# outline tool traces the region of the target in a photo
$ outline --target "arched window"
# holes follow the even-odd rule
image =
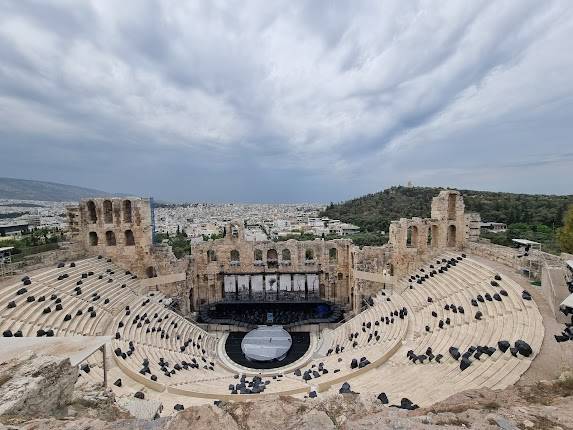
[[[267,252],[267,262],[270,261],[277,261],[278,259],[278,254],[276,249],[269,249]]]
[[[456,210],[456,204],[457,198],[456,194],[452,193],[448,195],[448,220],[455,220]]]
[[[418,242],[418,230],[416,226],[410,226],[409,228],[408,226],[406,245],[408,247],[416,247]]]
[[[109,224],[113,223],[113,217],[112,202],[109,200],[104,200],[103,202],[104,222],[104,223]]]
[[[97,221],[97,217],[95,203],[91,200],[87,202],[88,218],[90,223],[96,223]]]
[[[314,260],[314,251],[311,249],[306,249],[305,252],[305,260],[310,261],[310,260]]]
[[[284,261],[290,261],[291,259],[291,253],[289,249],[288,248],[284,248],[286,249],[283,249],[281,254],[283,262]]]
[[[96,232],[89,232],[89,244],[92,246],[97,246],[98,244],[98,236]]]
[[[230,254],[230,258],[231,262],[239,262],[240,260],[240,254],[238,250],[231,250]]]
[[[447,246],[450,247],[455,247],[456,245],[456,226],[451,224],[448,228],[447,239]]]
[[[336,262],[337,260],[337,249],[335,248],[330,248],[329,251],[329,258],[330,262]]]
[[[255,249],[254,254],[254,260],[257,261],[262,261],[263,257],[263,253],[262,252],[260,249]]]
[[[231,235],[233,239],[237,239],[239,236],[239,228],[237,225],[233,224],[232,226],[231,224]]]
[[[269,249],[267,252],[267,267],[270,268],[277,268],[278,266],[278,254],[276,249]]]
[[[132,221],[132,205],[130,200],[125,200],[123,203],[123,222],[126,223],[131,223]]]
[[[431,226],[431,246],[433,247],[437,247],[439,243],[439,229],[438,225],[435,225],[435,224]]]
[[[106,242],[107,246],[115,246],[116,244],[116,237],[114,232],[112,231],[106,231]]]
[[[217,257],[215,251],[213,250],[208,250],[207,252],[207,256],[208,262],[213,262],[217,261]]]
[[[133,231],[131,230],[126,230],[125,233],[125,245],[128,246],[133,246],[135,245],[135,241]]]

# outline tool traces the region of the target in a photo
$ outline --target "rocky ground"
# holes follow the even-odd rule
[[[117,411],[109,399],[94,400],[92,392],[92,402],[79,409],[77,399],[71,401],[73,416],[65,416],[58,418],[40,418],[28,420],[1,419],[5,426],[1,429],[39,429],[62,430],[75,429],[90,430],[132,429],[167,430],[211,429],[246,430],[335,429],[472,429],[519,429],[524,430],[573,429],[573,374],[563,374],[560,380],[513,387],[500,391],[482,390],[468,391],[454,396],[429,408],[407,411],[381,404],[379,400],[364,397],[358,394],[337,395],[326,398],[300,400],[288,397],[280,397],[257,402],[219,403],[207,406],[192,407],[177,414],[173,417],[147,421],[131,419]]]

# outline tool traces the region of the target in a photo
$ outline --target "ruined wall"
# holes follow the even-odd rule
[[[447,249],[462,249],[466,241],[470,239],[475,240],[479,235],[479,214],[465,214],[465,207],[462,196],[458,191],[443,190],[433,199],[431,209],[431,218],[414,217],[409,219],[405,218],[391,222],[389,230],[389,243],[382,247],[365,247],[361,249],[353,247],[351,253],[351,262],[353,269],[373,273],[385,273],[397,279],[409,273],[425,261],[443,252]],[[362,298],[376,294],[381,289],[386,287],[383,283],[360,279],[351,279],[350,286],[350,294],[353,311],[359,310]]]
[[[476,216],[465,216],[463,198],[458,191],[445,190],[432,200],[431,218],[404,218],[391,222],[389,234],[390,240],[387,246],[358,248],[350,240],[328,240],[274,242],[270,241],[257,242],[244,240],[244,225],[242,221],[233,221],[227,225],[225,238],[194,245],[192,256],[177,260],[168,246],[152,244],[152,210],[149,199],[137,198],[97,198],[81,200],[79,206],[68,208],[70,227],[85,250],[92,255],[104,255],[140,276],[148,278],[171,273],[187,273],[187,281],[164,285],[157,285],[155,289],[179,300],[182,313],[197,310],[200,305],[220,301],[224,294],[224,275],[295,274],[318,274],[320,297],[356,309],[363,297],[376,294],[384,285],[373,280],[353,279],[353,270],[375,273],[385,272],[396,278],[402,277],[426,259],[447,249],[461,249],[470,237],[475,237]]]
[[[157,276],[179,273],[187,273],[190,262],[190,258],[186,256],[178,260],[173,253],[170,246],[163,244],[154,244],[151,250],[153,265],[155,272]],[[180,310],[183,315],[188,315],[190,306],[189,301],[189,278],[188,280],[158,285],[150,288],[178,301]]]
[[[478,242],[480,238],[481,228],[481,217],[479,213],[474,212],[470,212],[465,214],[466,242]]]
[[[391,257],[389,264],[394,276],[399,278],[417,267],[420,263],[448,249],[462,249],[470,235],[474,241],[477,234],[475,230],[476,224],[479,214],[467,216],[462,196],[458,191],[448,190],[443,190],[432,200],[431,211],[431,218],[423,218],[415,217],[410,219],[404,218],[391,222],[389,233],[389,242]]]
[[[368,246],[361,248],[353,246],[351,250],[351,259],[352,269],[355,270],[373,273],[385,273],[392,274],[393,268],[391,262],[391,248],[387,246],[377,247]],[[353,311],[359,309],[363,298],[374,296],[386,286],[383,284],[362,279],[354,279],[351,275],[350,296]]]
[[[66,207],[66,213],[68,228],[68,232],[71,238],[75,240],[79,236],[81,231],[80,228],[80,220],[79,205],[70,205]]]
[[[349,299],[348,279],[349,267],[348,259],[351,242],[347,240],[324,241],[319,239],[312,241],[303,241],[291,240],[283,242],[262,241],[258,242],[244,240],[244,228],[242,222],[237,221],[227,226],[225,238],[199,244],[194,247],[189,271],[190,302],[195,309],[202,304],[216,302],[223,298],[223,274],[232,274],[319,273],[321,298],[342,304],[348,303]]]
[[[407,254],[412,253],[423,254],[429,252],[442,250],[446,248],[461,249],[466,241],[468,227],[466,223],[465,208],[461,194],[457,191],[443,190],[432,200],[431,213],[431,218],[423,218],[415,217],[410,219],[402,218],[397,221],[392,221],[389,230],[389,243],[397,253]]]
[[[79,227],[78,240],[91,255],[103,255],[112,259],[119,264],[142,277],[150,277],[157,273],[152,254],[152,211],[149,199],[131,197],[127,198],[114,198],[95,198],[81,200],[79,204]]]
[[[487,243],[476,243],[468,242],[465,248],[471,253],[483,257],[492,261],[498,262],[514,269],[518,268],[517,260],[518,250],[504,246]]]

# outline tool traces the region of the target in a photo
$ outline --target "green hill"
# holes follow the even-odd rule
[[[554,236],[555,229],[562,226],[564,213],[567,207],[573,204],[573,195],[560,196],[556,195],[537,195],[468,190],[459,190],[463,196],[467,211],[480,213],[483,222],[502,222],[509,225],[508,232],[491,237],[493,242],[507,245],[511,243],[511,237],[523,237],[541,241],[551,250],[556,251]],[[429,217],[432,197],[437,196],[441,188],[396,186],[383,191],[336,204],[331,203],[321,215],[359,225],[364,232],[387,232],[391,221],[404,217]]]

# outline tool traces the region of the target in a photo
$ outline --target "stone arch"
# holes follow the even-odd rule
[[[418,241],[418,228],[416,225],[412,225],[408,227],[406,241],[406,247],[417,247]]]
[[[335,247],[329,249],[329,261],[332,262],[337,262],[337,248],[333,248]]]
[[[104,224],[112,224],[113,222],[113,215],[112,202],[109,200],[105,200],[104,199],[103,204]]]
[[[116,246],[116,237],[114,232],[109,230],[105,232],[106,238],[106,242],[107,246]]]
[[[309,261],[314,259],[315,253],[314,255],[314,250],[310,248],[307,248],[305,251],[305,260]]]
[[[439,243],[439,226],[436,224],[432,224],[429,230],[431,235],[431,247],[435,248],[438,247]]]
[[[92,246],[97,246],[98,244],[98,236],[96,232],[89,232],[89,244]]]
[[[267,251],[267,264],[268,268],[277,268],[278,266],[278,254],[276,249],[272,248]]]
[[[155,268],[152,266],[148,266],[146,270],[146,276],[149,278],[157,277],[157,274]]]
[[[130,200],[124,200],[123,203],[123,222],[126,223],[131,223],[132,221],[132,204]]]
[[[238,225],[236,224],[231,224],[230,227],[231,233],[231,237],[234,239],[238,239],[239,237],[239,232],[240,230]]]
[[[453,193],[449,193],[451,194],[448,194],[448,220],[455,220],[456,218],[456,211],[457,195]]]
[[[262,261],[263,259],[263,255],[262,250],[258,249],[255,249],[254,252],[254,260],[257,261]]]
[[[129,230],[126,230],[124,234],[125,238],[125,245],[128,246],[133,246],[135,245],[135,241],[133,231],[128,229]]]
[[[291,261],[291,253],[289,249],[288,248],[284,248],[281,253],[282,260],[285,261]]]
[[[211,249],[207,250],[207,257],[208,263],[217,261],[217,257],[215,251]]]
[[[90,223],[96,223],[97,221],[97,216],[95,203],[91,200],[90,199],[87,203],[88,217]]]
[[[447,235],[447,246],[450,247],[455,247],[456,245],[456,225],[452,224],[448,226]]]
[[[240,254],[238,250],[235,249],[230,251],[230,258],[231,262],[239,262],[240,260]]]
[[[272,248],[267,251],[267,261],[277,261],[278,259],[278,254],[276,249]]]

